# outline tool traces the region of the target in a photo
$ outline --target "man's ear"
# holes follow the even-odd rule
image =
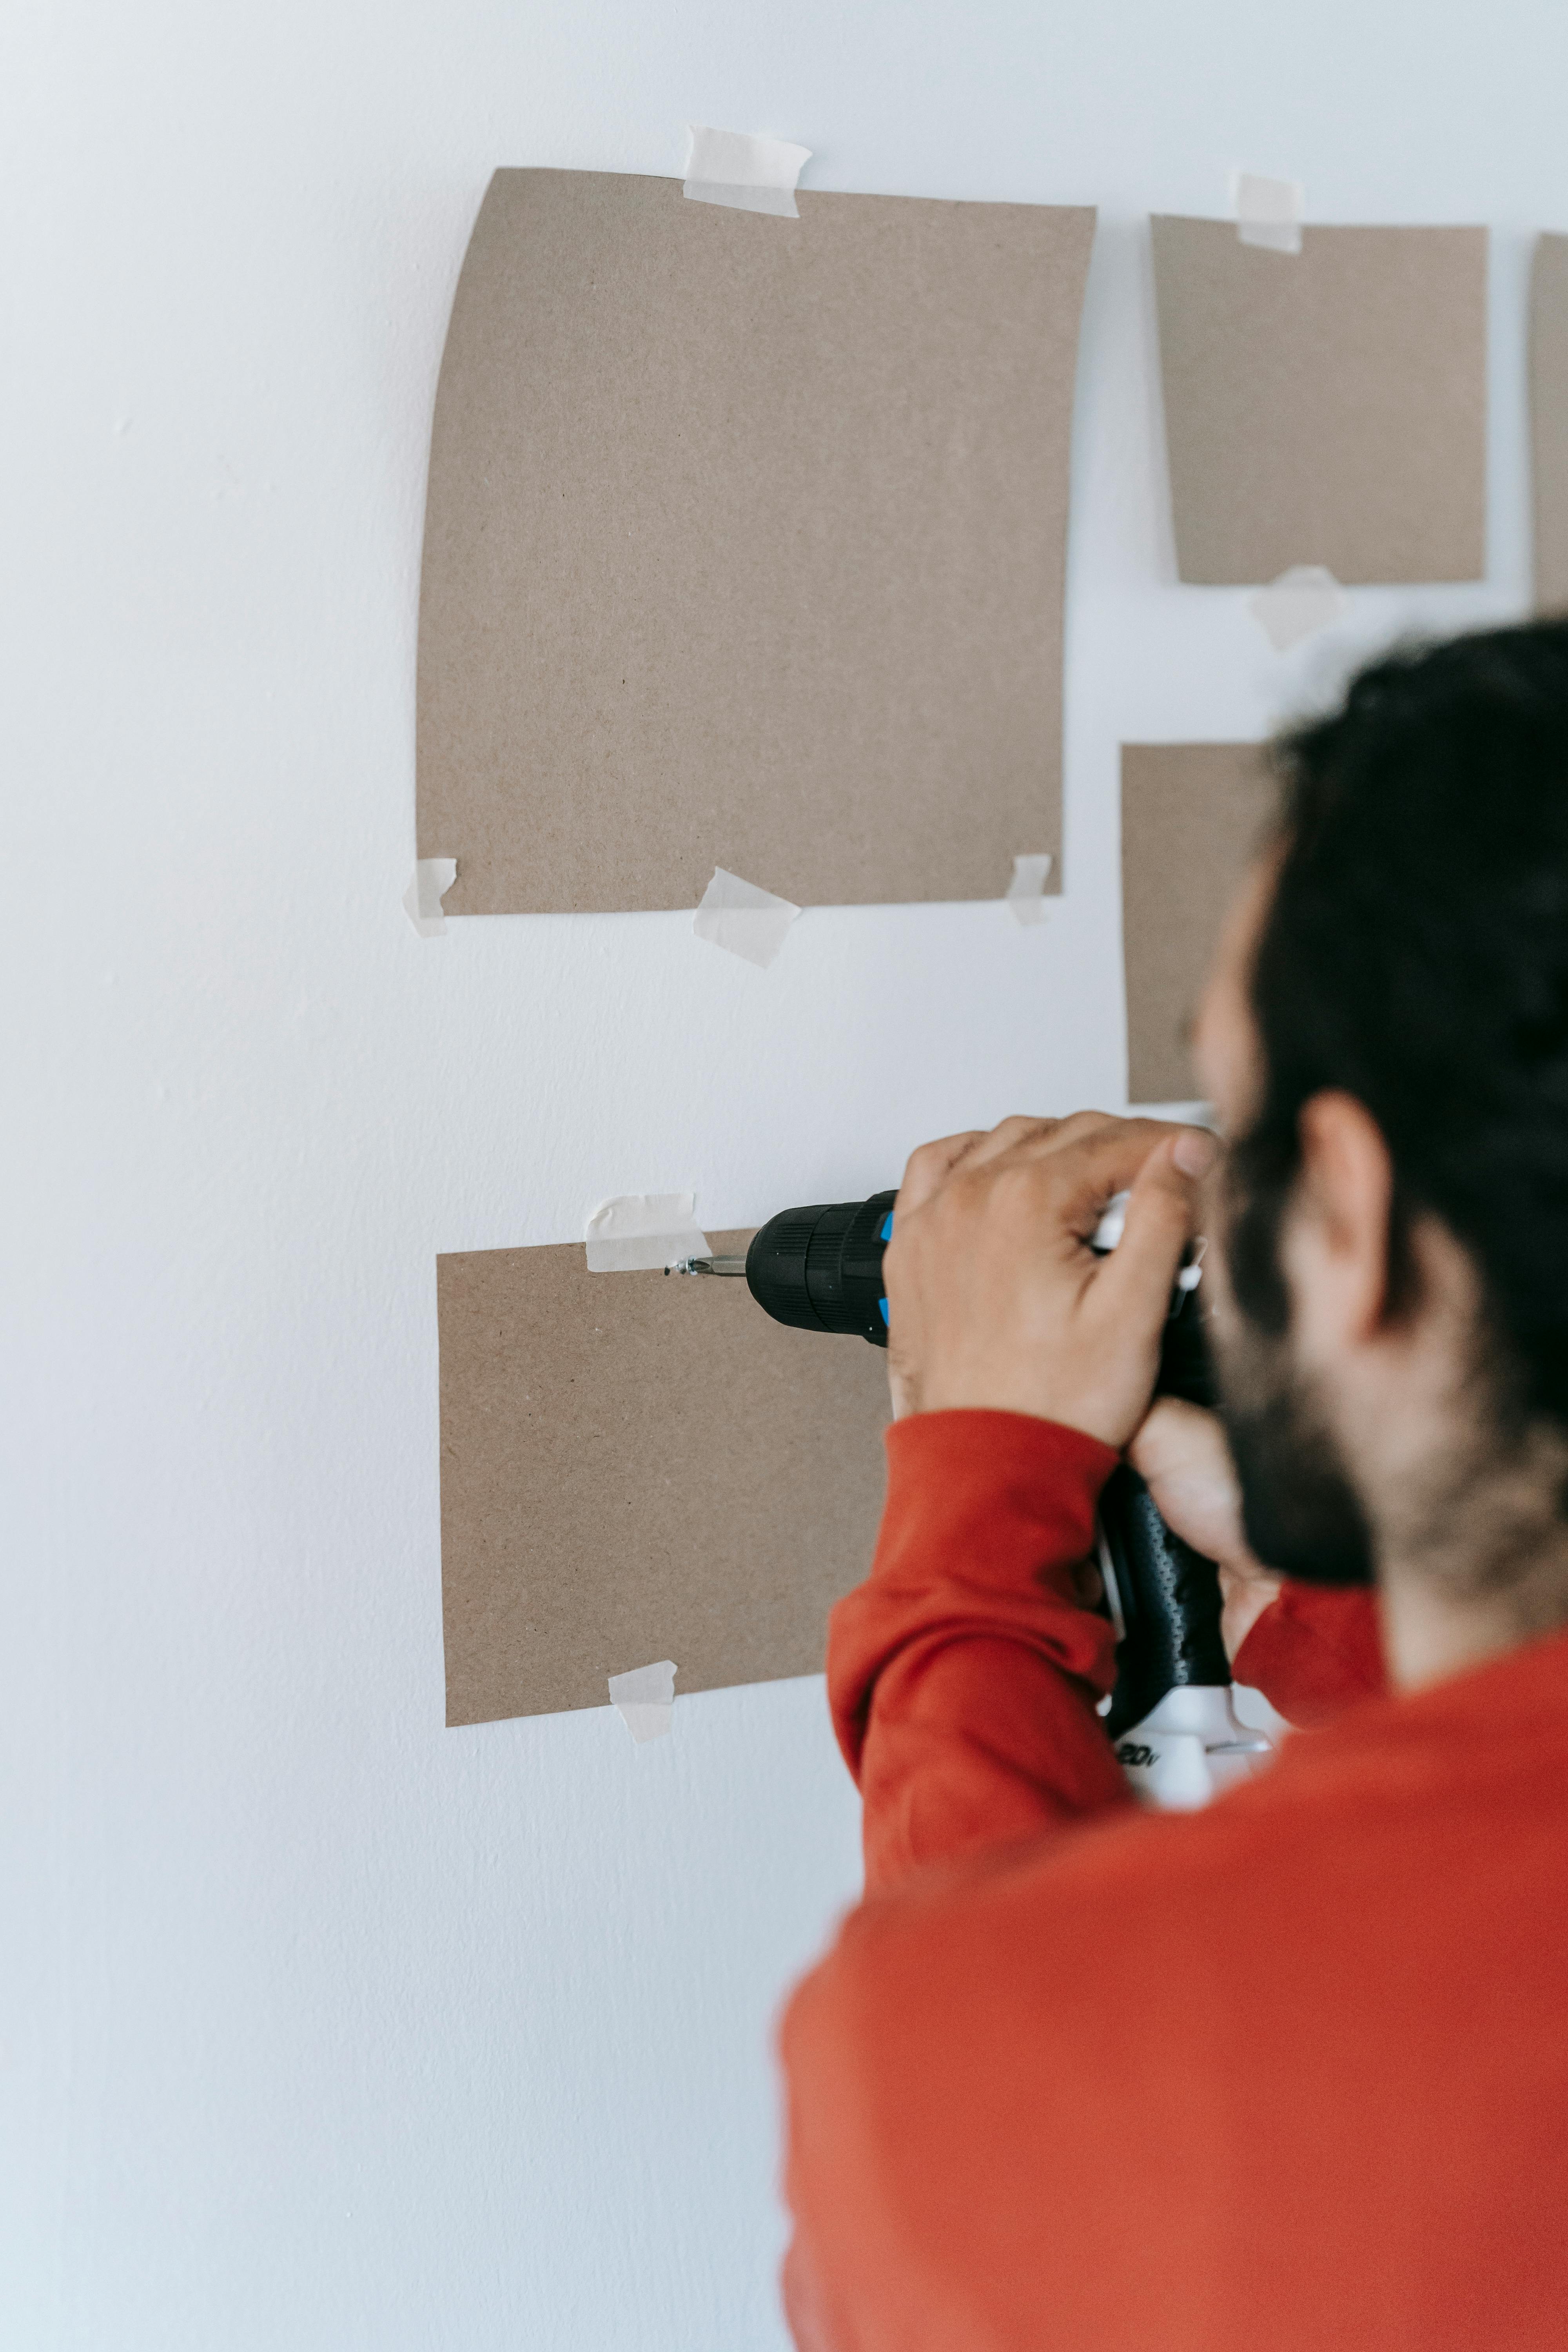
[[[1384,1318],[1389,1286],[1388,1241],[1394,1181],[1391,1156],[1379,1125],[1353,1096],[1327,1089],[1310,1097],[1300,1112],[1300,1176],[1296,1188],[1288,1258],[1304,1336],[1310,1328],[1330,1347],[1369,1340]]]

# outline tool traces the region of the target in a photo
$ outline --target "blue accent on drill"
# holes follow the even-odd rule
[[[890,1238],[893,1227],[893,1212],[889,1211],[885,1216],[879,1230],[879,1238],[885,1243]],[[885,1327],[889,1327],[888,1302],[884,1295],[879,1302],[882,1319]]]

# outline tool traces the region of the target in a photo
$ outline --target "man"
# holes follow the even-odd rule
[[[790,2315],[802,2352],[1277,2352],[1561,2347],[1568,2338],[1568,625],[1534,625],[1381,661],[1355,680],[1342,710],[1279,746],[1283,818],[1233,916],[1198,1023],[1197,1066],[1228,1144],[1142,1120],[1016,1120],[914,1154],[887,1259],[895,1405],[886,1514],[871,1579],[834,1614],[828,1678],[837,1732],[864,1794],[868,1896],[786,2012]],[[1172,1522],[1222,1560],[1232,1655],[1299,1720],[1339,1719],[1294,1738],[1268,1772],[1195,1816],[1135,1812],[1094,1709],[1111,1679],[1110,1632],[1088,1601],[1093,1512],[1102,1480],[1129,1447]],[[1172,1280],[1193,1233],[1206,1232],[1225,1421],[1148,1401]],[[1124,1241],[1109,1259],[1085,1246],[1109,1195],[1131,1186]]]

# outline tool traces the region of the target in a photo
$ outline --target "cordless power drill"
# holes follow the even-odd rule
[[[1215,1566],[1165,1526],[1142,1477],[1121,1464],[1105,1486],[1099,1511],[1099,1550],[1107,1606],[1117,1633],[1115,1687],[1101,1709],[1120,1760],[1137,1791],[1155,1804],[1176,1809],[1201,1805],[1222,1786],[1253,1769],[1270,1751],[1269,1740],[1238,1722],[1232,1703],[1229,1668],[1220,1633],[1221,1597]],[[756,1232],[744,1255],[688,1258],[672,1272],[744,1278],[754,1299],[777,1321],[798,1328],[860,1337],[879,1347],[889,1344],[889,1316],[881,1261],[892,1227],[896,1193],[889,1190],[858,1202],[815,1205],[782,1211]],[[1200,1296],[1202,1247],[1178,1276],[1164,1331],[1155,1392],[1212,1407],[1215,1391]],[[1120,1241],[1125,1193],[1111,1201],[1090,1244],[1103,1254]]]

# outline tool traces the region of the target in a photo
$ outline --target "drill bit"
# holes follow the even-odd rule
[[[721,1276],[744,1276],[746,1265],[745,1255],[710,1255],[688,1258],[665,1268],[666,1274],[693,1275]]]

